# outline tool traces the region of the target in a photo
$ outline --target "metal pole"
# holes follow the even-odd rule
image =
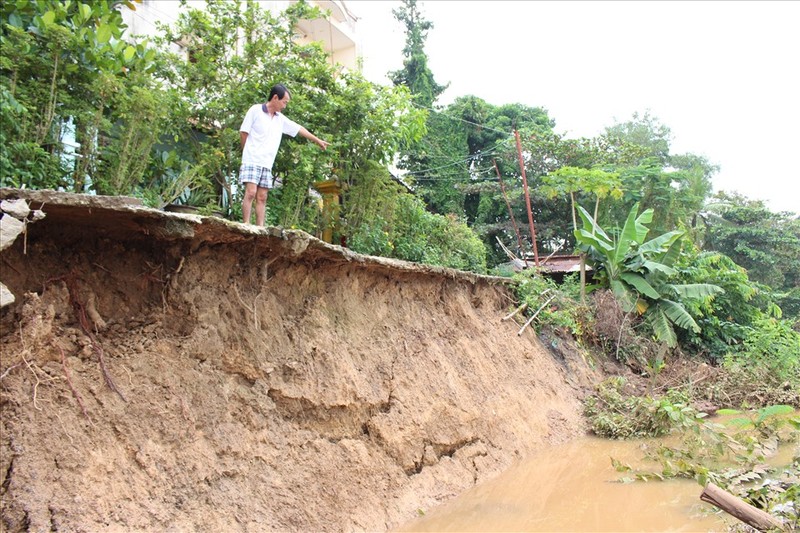
[[[531,235],[535,266],[539,267],[538,253],[535,229],[532,212],[528,186],[522,152],[519,132],[515,130],[515,135],[519,161],[523,183],[525,197],[528,217]]]

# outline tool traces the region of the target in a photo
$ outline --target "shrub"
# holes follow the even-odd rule
[[[527,314],[530,316],[538,310],[537,320],[534,324],[539,332],[539,325],[547,325],[568,330],[575,337],[580,339],[591,314],[587,307],[580,304],[577,298],[579,291],[579,286],[576,278],[567,278],[561,286],[557,285],[552,279],[544,277],[531,268],[513,275],[513,279],[517,282],[515,291],[520,304],[527,304]]]
[[[592,431],[599,436],[618,439],[664,436],[676,428],[693,426],[705,415],[688,405],[688,397],[674,390],[659,398],[654,398],[625,395],[623,391],[626,381],[623,377],[612,377],[600,383],[595,394],[586,399],[583,412],[589,419]]]
[[[388,225],[383,217],[378,216],[367,223],[360,225],[348,239],[348,246],[354,250],[365,254],[379,256],[391,256],[393,251],[392,243],[390,239],[389,232],[385,229]]]
[[[37,143],[20,139],[23,135],[21,125],[30,113],[27,108],[17,101],[10,91],[4,86],[0,84],[0,170],[0,187],[57,189],[66,183],[63,178],[68,173],[58,156],[50,153]]]
[[[762,317],[754,323],[745,340],[743,350],[725,358],[725,366],[740,365],[738,366],[760,366],[765,368],[780,380],[784,380],[800,384],[800,334],[792,329],[789,322],[773,318]]]
[[[481,273],[486,273],[486,249],[479,237],[461,220],[453,216],[443,216],[428,212],[422,200],[409,194],[401,194],[384,199],[383,214],[366,219],[348,236],[348,245],[354,250],[362,253],[390,257],[415,262],[441,266]]]

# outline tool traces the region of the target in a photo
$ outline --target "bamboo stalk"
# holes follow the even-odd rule
[[[510,319],[517,314],[523,311],[528,307],[528,303],[524,303],[521,305],[514,311],[501,319],[501,322],[506,321]]]
[[[537,311],[531,316],[522,328],[518,331],[518,336],[521,336],[524,331],[532,322],[536,317],[544,308],[546,306],[554,299],[556,295],[554,293],[545,303],[541,305]]]

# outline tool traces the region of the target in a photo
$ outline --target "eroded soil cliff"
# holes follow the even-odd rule
[[[0,198],[23,197],[46,214],[0,254],[0,279],[16,298],[0,315],[0,498],[3,530],[114,531],[334,531],[390,529],[500,471],[536,449],[584,433],[579,398],[594,380],[578,354],[548,352],[531,330],[518,337],[516,323],[500,321],[514,303],[504,280],[359,255],[321,242],[301,232],[262,229],[212,218],[164,213],[115,199],[2,189]]]

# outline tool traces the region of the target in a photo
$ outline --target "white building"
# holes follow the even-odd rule
[[[332,64],[338,64],[348,69],[357,69],[361,55],[361,43],[357,36],[356,28],[358,19],[348,8],[343,0],[308,0],[308,4],[317,6],[331,14],[327,19],[301,20],[296,27],[297,41],[302,44],[318,41],[329,56]],[[181,4],[174,0],[142,0],[135,4],[137,10],[121,9],[123,18],[131,35],[153,35],[157,33],[156,22],[171,24],[177,20],[181,9]],[[297,0],[261,0],[258,4],[276,14],[284,10]],[[189,6],[202,9],[206,2],[202,0],[189,0]]]

